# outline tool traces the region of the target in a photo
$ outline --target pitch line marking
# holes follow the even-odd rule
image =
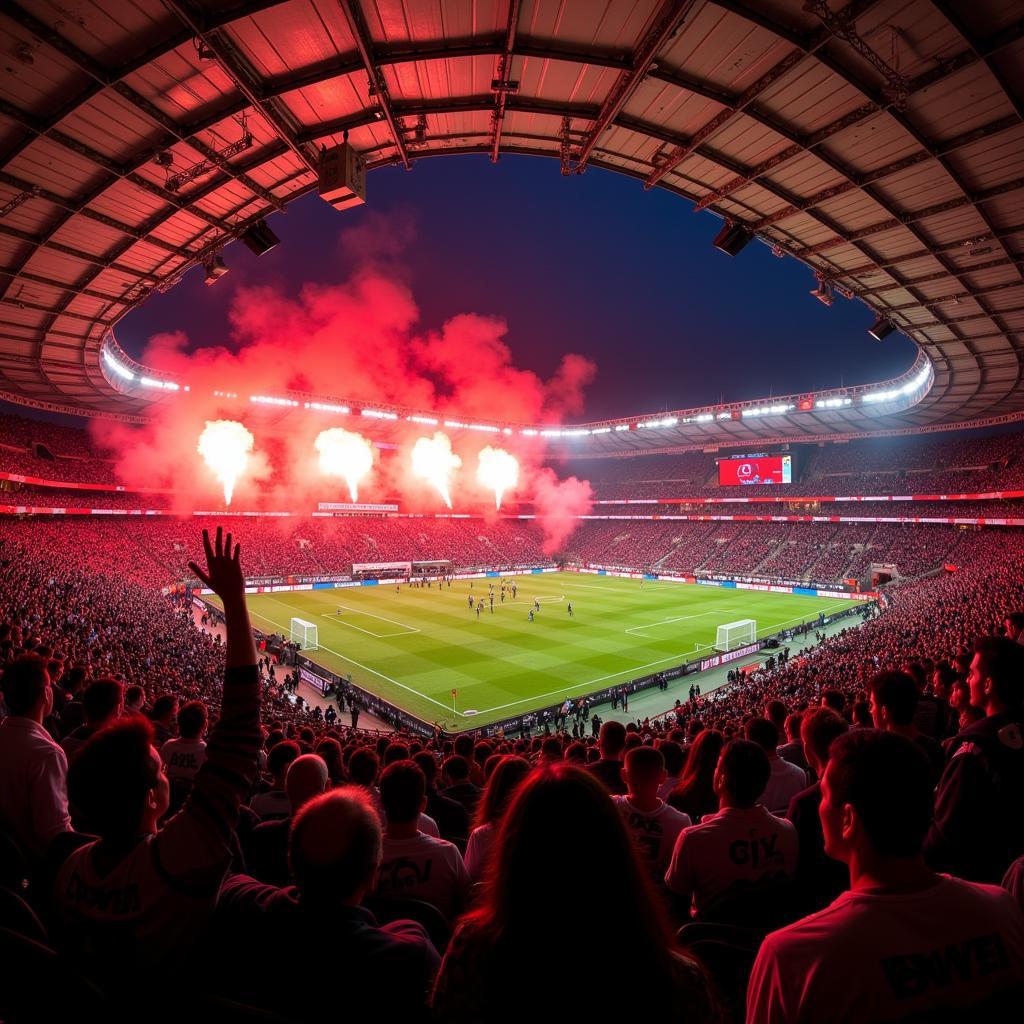
[[[387,622],[394,625],[402,627],[402,632],[381,634],[376,633],[358,626],[333,613],[320,613],[321,617],[326,617],[336,622],[377,638],[383,638],[406,635],[421,632],[419,628],[407,626],[407,624],[342,604],[335,606],[351,612]]]
[[[361,663],[328,647],[318,644],[318,648],[325,650],[346,662],[396,685],[402,689],[424,699],[441,708],[447,713],[449,709],[449,705],[436,700],[405,684],[379,671]],[[280,623],[260,613],[251,612],[252,615],[281,629],[287,628]],[[267,599],[292,610],[292,606],[271,597]]]
[[[680,621],[689,620],[714,614],[721,614],[722,609],[713,609],[708,611],[691,615],[665,619],[660,621],[626,629],[624,632],[631,635],[639,631],[656,627],[662,625]],[[646,634],[638,633],[646,638]]]

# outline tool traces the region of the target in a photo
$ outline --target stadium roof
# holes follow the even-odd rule
[[[260,219],[315,188],[319,150],[348,140],[373,167],[462,152],[551,156],[568,175],[596,166],[617,170],[743,226],[780,254],[803,260],[832,290],[861,299],[919,343],[921,355],[904,380],[927,380],[905,401],[867,405],[849,389],[783,411],[724,416],[706,411],[663,427],[589,432],[595,451],[774,437],[822,437],[866,430],[922,428],[1024,414],[1024,99],[1024,22],[1019,5],[999,0],[852,0],[806,0],[401,0],[82,0],[69,8],[44,0],[7,0],[0,13],[6,58],[0,110],[0,398],[91,415],[145,416],[152,402],[174,400],[163,388],[125,387],[101,357],[116,322],[154,290],[165,289]]]

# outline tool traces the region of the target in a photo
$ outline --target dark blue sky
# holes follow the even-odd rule
[[[401,258],[427,328],[461,311],[500,315],[509,322],[508,342],[519,365],[548,376],[564,351],[578,351],[598,363],[598,377],[588,390],[587,416],[597,418],[794,392],[881,379],[901,372],[913,362],[913,344],[900,334],[878,344],[865,333],[873,318],[864,304],[839,298],[827,309],[807,293],[815,285],[811,272],[796,260],[774,258],[766,246],[755,242],[733,259],[710,247],[722,222],[710,214],[693,214],[689,203],[660,189],[645,192],[638,181],[592,167],[582,176],[561,177],[557,161],[506,156],[495,166],[484,156],[423,159],[410,173],[395,167],[371,173],[366,206],[340,214],[311,194],[268,220],[282,244],[258,260],[237,242],[224,253],[232,272],[209,289],[196,269],[166,295],[156,295],[117,326],[116,335],[129,353],[138,355],[153,332],[183,329],[198,346],[223,341],[231,292],[241,283],[276,283],[292,290],[307,281],[338,281],[346,275],[344,261],[339,259],[339,233],[379,213],[401,225],[414,220],[417,231]],[[325,380],[324,391],[338,390]]]

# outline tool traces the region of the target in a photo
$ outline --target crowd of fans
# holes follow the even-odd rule
[[[54,1019],[65,1013],[128,1019],[146,999],[147,1016],[275,1015],[319,1022],[328,1012],[461,1022],[520,1020],[526,991],[553,971],[569,983],[592,976],[596,958],[613,964],[623,984],[602,984],[595,995],[608,1019],[643,1012],[696,1021],[927,1020],[939,1012],[1010,1020],[1024,984],[1024,534],[983,530],[965,535],[963,570],[894,587],[884,613],[648,721],[604,723],[598,736],[372,736],[299,713],[254,645],[242,587],[247,555],[218,533],[200,548],[184,533],[191,573],[222,596],[227,621],[224,644],[195,628],[188,610],[116,572],[130,557],[115,523],[85,551],[3,533],[0,584],[0,946],[8,976],[0,993],[0,1011],[10,1020]],[[594,904],[593,938],[572,940],[548,919],[575,897]],[[162,987],[158,1007],[151,998],[155,977],[189,979]],[[325,960],[340,966],[342,984],[316,970]]]

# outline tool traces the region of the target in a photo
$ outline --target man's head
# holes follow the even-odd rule
[[[919,693],[917,683],[910,675],[901,671],[887,671],[876,674],[869,682],[871,718],[876,729],[891,730],[907,727],[912,724],[919,699]]]
[[[313,798],[294,816],[289,837],[289,862],[303,901],[314,905],[329,902],[357,905],[365,893],[373,887],[382,854],[382,839],[379,819],[365,791],[355,787],[342,787]]]
[[[972,704],[982,709],[989,715],[1009,710],[1019,710],[1024,702],[1024,647],[1005,637],[983,636],[976,641],[968,679]]]
[[[67,782],[69,801],[85,830],[94,832],[115,845],[127,843],[156,830],[157,823],[169,806],[169,786],[160,757],[154,747],[152,726],[143,717],[122,718],[95,733],[83,746],[69,767]]]
[[[760,744],[744,739],[734,739],[725,745],[720,755],[715,773],[713,785],[721,806],[748,808],[755,804],[766,788],[771,772],[768,756]]]
[[[169,728],[176,716],[178,704],[177,699],[173,694],[164,693],[158,696],[154,703],[151,713],[151,719]]]
[[[848,726],[845,720],[829,707],[816,707],[808,710],[803,716],[801,722],[801,737],[806,759],[820,779],[828,762],[830,747],[835,739],[847,731]]]
[[[463,755],[453,754],[446,759],[442,766],[442,774],[449,785],[458,785],[468,781],[470,773],[470,766],[468,761]]]
[[[82,697],[82,705],[85,722],[94,729],[99,729],[113,721],[120,715],[123,705],[123,686],[118,680],[103,678],[94,681],[87,686]]]
[[[208,714],[206,705],[200,700],[186,702],[180,709],[177,716],[179,736],[182,740],[196,741],[202,738],[207,726]]]
[[[647,746],[635,746],[626,755],[622,774],[630,795],[650,799],[655,798],[659,787],[667,777],[664,758],[660,750]]]
[[[1006,632],[1008,638],[1019,643],[1024,639],[1024,610],[1012,612],[1006,615],[1004,621],[1004,625]]]
[[[744,732],[746,739],[758,744],[762,748],[769,759],[776,757],[780,737],[778,729],[772,721],[761,717],[751,718],[745,725]]]
[[[285,790],[290,802],[293,814],[306,803],[326,790],[329,776],[327,765],[323,758],[315,754],[303,754],[296,758],[288,765],[285,781]]]
[[[674,779],[681,775],[685,764],[686,755],[680,744],[674,740],[666,740],[659,745],[658,749],[663,757],[667,777]]]
[[[270,749],[267,758],[267,769],[273,778],[276,786],[283,787],[286,771],[289,764],[301,755],[300,746],[293,740],[283,740]]]
[[[53,697],[46,661],[37,655],[25,655],[9,663],[4,669],[0,685],[10,714],[33,719],[40,723],[52,711]]]
[[[379,770],[379,760],[375,751],[368,747],[361,747],[353,752],[348,762],[348,769],[349,777],[353,784],[368,789],[375,783]]]
[[[614,721],[608,721],[601,726],[599,737],[599,745],[602,757],[608,760],[619,760],[626,743],[626,731],[622,723]]]
[[[126,714],[131,714],[142,713],[145,705],[145,691],[143,687],[136,684],[126,688],[124,695],[124,710]]]
[[[801,712],[794,712],[787,715],[785,722],[785,734],[787,739],[791,742],[801,742],[801,726],[803,715]]]
[[[819,810],[826,852],[830,857],[848,864],[856,857],[862,865],[878,860],[915,857],[920,854],[933,812],[933,786],[930,767],[924,753],[913,740],[895,733],[862,729],[849,732],[835,740],[822,782],[822,798]]]
[[[408,824],[417,821],[426,804],[426,782],[422,771],[414,761],[410,760],[396,761],[388,766],[381,775],[380,786],[381,802],[389,824]]]

